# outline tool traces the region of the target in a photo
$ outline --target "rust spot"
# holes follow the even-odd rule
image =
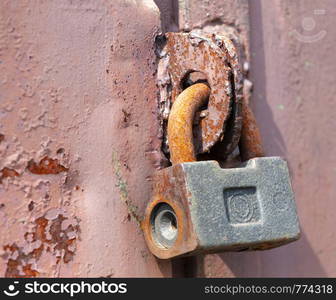
[[[7,268],[5,273],[5,277],[37,277],[41,274],[32,268],[32,259],[36,262],[40,259],[44,251],[51,253],[56,257],[56,264],[62,261],[66,263],[70,262],[75,254],[75,242],[77,239],[80,229],[78,223],[74,224],[63,224],[64,221],[69,219],[60,213],[53,220],[47,219],[45,215],[36,219],[34,229],[30,232],[26,232],[24,235],[25,242],[31,245],[35,242],[36,247],[29,252],[25,252],[23,247],[18,247],[15,243],[6,245],[3,248],[5,253],[1,257],[7,260]]]
[[[128,112],[124,109],[122,109],[122,113],[123,113],[121,121],[119,127],[122,128],[126,128],[130,125],[131,113]]]
[[[243,123],[241,135],[239,143],[239,148],[242,160],[245,161],[252,158],[257,157],[263,157],[264,155],[261,136],[256,120],[252,111],[246,102],[244,100],[243,105]]]
[[[67,168],[60,164],[59,163],[58,159],[53,159],[46,156],[37,164],[34,160],[30,160],[27,167],[30,172],[34,174],[57,174],[59,173],[68,171],[68,168]]]
[[[2,134],[0,134],[0,143],[3,141],[5,136]]]
[[[34,239],[39,240],[43,243],[48,244],[52,250],[58,253],[64,253],[63,260],[65,264],[71,261],[74,255],[74,251],[70,249],[74,244],[76,237],[69,237],[69,234],[74,233],[76,236],[79,231],[79,225],[70,224],[65,228],[62,229],[62,222],[69,219],[60,214],[54,219],[49,221],[44,217],[37,218],[35,222],[36,224],[36,229]],[[61,259],[61,258],[58,254],[56,258]]]
[[[9,177],[16,177],[21,175],[16,171],[16,170],[5,167],[0,171],[1,176],[0,174],[0,184],[1,184],[3,179]]]
[[[37,277],[39,276],[39,272],[36,272],[38,271],[32,269],[31,266],[31,264],[27,264],[27,265],[23,267],[23,271],[26,275],[28,277]]]
[[[55,219],[51,221],[49,232],[51,236],[50,240],[46,240],[47,243],[55,245],[54,246],[54,251],[58,250],[61,254],[63,250],[64,252],[63,260],[65,264],[72,260],[73,256],[74,256],[74,252],[70,250],[70,246],[72,246],[75,241],[75,238],[69,238],[68,235],[71,232],[76,232],[80,229],[79,228],[78,226],[73,226],[71,223],[67,228],[63,229],[62,228],[62,222],[68,219],[61,214]]]
[[[34,201],[30,201],[29,205],[28,206],[28,210],[31,211],[34,209]]]
[[[36,226],[34,239],[37,240],[46,241],[46,237],[45,233],[46,227],[48,223],[48,220],[43,217],[41,217],[35,220]]]
[[[15,253],[16,259],[10,258],[8,259],[6,272],[5,273],[5,277],[15,278],[22,277],[22,278],[35,277],[39,276],[39,272],[33,269],[32,270],[32,265],[27,262],[33,258],[38,259],[41,255],[43,248],[43,244],[38,248],[27,254],[24,253],[22,248],[13,243],[12,245],[5,245],[3,248],[5,252],[4,256],[8,257],[9,256],[13,256]],[[22,266],[22,272],[19,271]]]

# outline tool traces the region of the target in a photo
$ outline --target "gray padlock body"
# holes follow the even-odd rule
[[[299,238],[300,232],[295,203],[286,161],[278,157],[252,158],[244,166],[237,168],[221,169],[216,161],[208,161],[182,164],[185,175],[186,185],[189,197],[188,201],[192,223],[198,239],[200,249],[216,252],[218,251],[237,250],[267,249],[291,242]]]

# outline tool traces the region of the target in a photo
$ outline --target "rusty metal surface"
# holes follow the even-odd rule
[[[242,129],[239,144],[239,148],[241,159],[245,161],[255,157],[261,157],[265,155],[263,149],[261,136],[260,131],[257,125],[256,120],[252,111],[248,104],[244,100],[243,105],[243,118]]]
[[[193,138],[193,122],[195,113],[201,106],[205,104],[210,94],[210,89],[205,83],[197,83],[184,90],[177,98],[174,103],[170,112],[168,124],[168,140],[170,148],[170,161],[174,164],[185,162],[196,161]]]
[[[194,251],[197,247],[198,242],[191,222],[191,218],[187,203],[188,195],[183,168],[181,164],[178,164],[157,172],[153,178],[153,185],[152,200],[149,204],[146,210],[144,219],[141,223],[147,245],[151,252],[156,256],[162,259],[166,259]],[[157,244],[153,238],[152,231],[151,217],[155,207],[161,203],[167,203],[174,209],[177,220],[178,228],[178,233],[177,238],[173,246],[169,248],[164,248]]]
[[[162,57],[159,65],[161,82],[159,79],[159,84],[161,91],[161,102],[163,119],[167,119],[171,103],[175,101],[177,97],[183,90],[183,84],[190,74],[194,72],[199,72],[204,75],[211,89],[207,110],[202,112],[198,127],[194,129],[195,141],[195,148],[196,154],[207,152],[215,143],[224,139],[225,143],[224,151],[228,153],[232,151],[237,145],[241,128],[242,77],[240,72],[236,50],[231,40],[227,37],[213,34],[202,35],[199,31],[189,33],[166,33],[167,42],[161,54]],[[231,124],[228,124],[231,114],[234,114]],[[229,135],[230,139],[225,139],[225,134]]]
[[[236,48],[230,38],[224,35],[204,34],[198,30],[188,33],[166,33],[167,40],[159,66],[161,80],[159,85],[161,92],[161,100],[163,119],[167,119],[171,114],[170,110],[175,106],[170,103],[175,103],[183,89],[189,84],[206,81],[211,90],[207,107],[203,109],[206,103],[203,102],[196,108],[201,111],[193,129],[193,148],[188,145],[188,149],[194,149],[194,153],[184,157],[189,161],[195,160],[192,156],[211,151],[214,158],[225,161],[239,144],[242,161],[250,158],[263,156],[260,134],[253,113],[248,104],[248,97],[243,92],[243,75],[237,53]],[[164,149],[169,147],[169,137],[164,137]],[[169,135],[167,126],[163,125],[164,134]],[[179,143],[178,149],[184,149],[183,143]]]
[[[156,73],[157,61],[154,51],[153,38],[161,29],[159,11],[152,1],[97,0],[77,1],[15,1],[5,0],[0,2],[0,209],[0,277],[154,277],[171,276],[171,263],[156,260],[147,249],[138,221],[143,215],[151,185],[148,179],[160,163],[161,141],[158,136]]]

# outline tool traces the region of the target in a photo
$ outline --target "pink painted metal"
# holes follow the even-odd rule
[[[15,1],[5,0],[0,2],[0,172],[0,276],[22,277],[41,276],[45,277],[64,276],[98,277],[125,276],[171,276],[170,262],[159,262],[149,252],[145,244],[139,222],[148,199],[151,173],[160,165],[160,146],[155,77],[157,67],[154,51],[154,39],[160,29],[160,15],[153,1]]]
[[[52,1],[40,2],[3,0],[0,5],[0,95],[0,276],[171,276],[171,264],[157,261],[146,248],[138,221],[148,200],[150,177],[154,169],[162,166],[160,131],[157,124],[156,69],[153,41],[160,28],[160,15],[152,1]],[[175,7],[167,14],[173,23],[163,20],[168,30],[199,28],[212,32],[239,33],[245,73],[249,72],[249,55],[252,65],[250,76],[254,83],[252,106],[262,134],[266,155],[282,155],[289,161],[303,235],[297,243],[269,251],[212,255],[199,260],[197,275],[210,277],[251,276],[336,276],[335,202],[336,158],[332,151],[336,146],[334,112],[336,108],[334,79],[336,73],[334,48],[336,29],[334,0],[266,1],[229,0],[223,1],[180,0],[180,20],[170,12],[177,12]],[[181,271],[190,275],[194,265],[189,265],[190,269]],[[249,44],[249,17],[251,25],[251,44]],[[246,82],[245,91],[248,96],[250,84]],[[164,0],[156,0],[164,8]]]

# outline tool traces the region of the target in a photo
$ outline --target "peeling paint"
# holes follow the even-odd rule
[[[5,274],[6,277],[36,277],[42,274],[38,271],[39,267],[39,261],[43,253],[51,253],[55,258],[55,264],[68,263],[73,260],[76,250],[76,242],[79,238],[80,230],[78,218],[68,218],[66,212],[60,209],[50,209],[42,216],[37,218],[34,222],[34,226],[32,230],[24,234],[25,245],[20,247],[17,243],[3,245],[4,254],[0,255],[7,263],[7,268]]]
[[[0,134],[0,171],[4,168],[15,170],[20,176],[3,178],[0,189],[0,275],[49,277],[122,276],[162,276],[163,272],[170,272],[170,264],[160,265],[150,255],[146,262],[140,252],[147,251],[142,234],[136,222],[127,222],[142,213],[150,185],[147,179],[151,174],[160,155],[153,155],[152,161],[144,152],[160,153],[160,142],[157,137],[158,128],[155,78],[156,66],[153,43],[155,36],[160,31],[160,18],[156,6],[149,7],[140,1],[74,1],[41,1],[32,7],[30,0],[14,1],[5,0],[1,2],[0,35]],[[111,148],[122,155],[119,165],[114,169],[111,163]],[[70,230],[68,225],[76,226],[80,217],[81,241],[76,230]],[[43,247],[40,257],[31,252],[38,247]],[[9,247],[14,245],[19,249],[12,253]],[[97,257],[97,244],[102,253]],[[8,266],[8,259],[12,260],[12,267]],[[110,184],[117,181],[118,185]]]
[[[9,169],[11,168],[4,167],[0,172],[1,173],[0,178],[0,184],[1,184],[3,179],[9,177],[17,177],[21,175],[16,171],[13,169]]]
[[[58,159],[52,159],[48,157],[44,157],[38,164],[33,160],[29,160],[27,167],[30,172],[34,174],[57,174],[59,173],[68,171],[68,168],[67,168],[60,164],[59,163]]]

